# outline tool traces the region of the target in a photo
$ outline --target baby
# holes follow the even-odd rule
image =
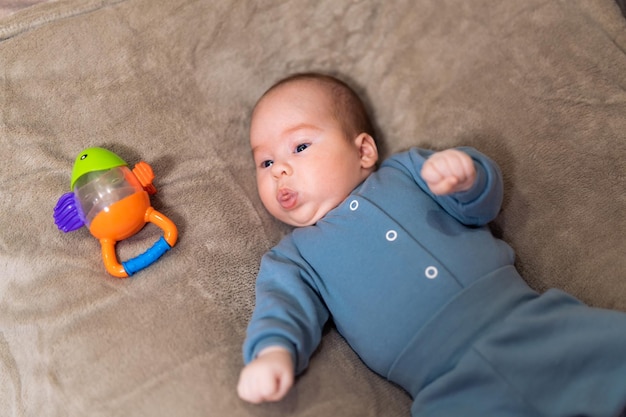
[[[495,163],[471,147],[436,152],[415,148],[390,158],[378,166],[378,151],[369,120],[361,100],[346,84],[332,77],[318,74],[297,74],[275,84],[259,100],[252,115],[250,137],[260,198],[271,215],[296,228],[262,258],[256,289],[256,304],[243,348],[245,365],[239,378],[238,393],[243,400],[256,403],[283,399],[319,344],[324,324],[331,318],[339,331],[370,369],[405,388],[413,399],[412,416],[619,416],[626,405],[626,313],[591,308],[561,291],[551,290],[541,295],[529,288],[513,267],[514,252],[506,243],[492,236],[486,224],[495,218],[501,207],[503,190],[501,174]]]

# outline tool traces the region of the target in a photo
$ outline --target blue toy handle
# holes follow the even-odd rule
[[[154,243],[155,244],[143,253],[121,264],[129,276],[149,266],[155,262],[172,247],[167,242],[164,237],[162,237]]]

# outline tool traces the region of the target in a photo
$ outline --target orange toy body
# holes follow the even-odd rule
[[[149,222],[161,228],[164,232],[164,238],[171,247],[177,242],[177,228],[171,220],[150,206],[149,197],[146,191],[140,191],[109,206],[109,210],[100,212],[93,220],[89,229],[92,235],[100,240],[102,251],[102,256],[105,267],[111,275],[122,278],[129,276],[118,260],[115,251],[115,246],[117,242],[125,239],[137,233]]]

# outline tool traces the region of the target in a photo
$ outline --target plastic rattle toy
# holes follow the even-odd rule
[[[107,271],[112,275],[119,278],[125,278],[149,266],[175,245],[178,235],[177,229],[173,222],[151,206],[148,194],[156,194],[156,189],[152,183],[154,176],[151,166],[144,162],[138,162],[131,171],[126,162],[114,153],[102,148],[95,147],[86,149],[76,158],[72,173],[70,192],[61,196],[54,209],[54,220],[59,229],[66,233],[87,226],[91,234],[99,240],[101,244],[103,261]],[[115,247],[117,242],[126,239],[140,231],[149,221],[162,229],[164,234],[154,245],[141,255],[120,264],[116,256]]]

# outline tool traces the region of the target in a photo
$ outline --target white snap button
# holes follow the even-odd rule
[[[357,210],[358,206],[359,206],[359,202],[356,200],[352,200],[349,206],[351,211],[353,211]]]
[[[392,241],[396,240],[397,236],[397,232],[394,230],[389,230],[386,234],[386,239],[391,242]]]
[[[433,266],[430,266],[425,269],[425,274],[426,278],[431,279],[437,278],[438,272],[437,268]]]

